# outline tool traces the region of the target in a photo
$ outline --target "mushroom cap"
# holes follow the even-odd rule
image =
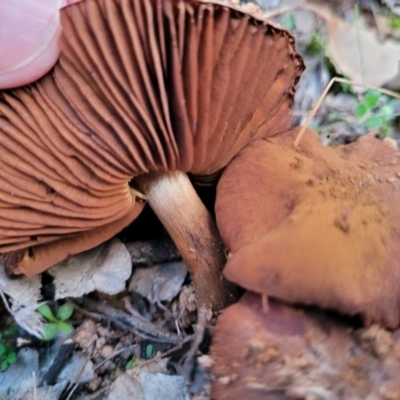
[[[64,8],[61,13],[62,32],[60,40],[61,57],[52,72],[31,86],[0,94],[0,212],[0,254],[54,241],[111,224],[127,215],[134,215],[135,196],[129,187],[129,180],[136,175],[157,170],[179,170],[205,176],[215,174],[249,141],[286,129],[290,124],[294,87],[304,67],[301,57],[294,51],[294,38],[286,31],[233,9],[221,5],[188,0],[86,0]],[[26,257],[25,253],[6,258],[13,261]]]
[[[398,378],[400,341],[400,331],[389,332],[375,325],[367,329],[355,329],[349,324],[334,316],[313,310],[295,309],[278,302],[271,301],[267,312],[263,311],[261,296],[247,292],[239,302],[227,308],[219,318],[213,334],[210,354],[214,362],[213,372],[215,377],[212,389],[212,398],[217,400],[228,399],[275,400],[316,398],[321,399],[343,399],[390,398],[389,393],[400,393],[400,383]]]
[[[61,52],[60,60],[54,71],[55,80],[67,100],[82,121],[111,152],[124,172],[134,175],[156,170],[181,171],[205,177],[217,173],[250,141],[287,129],[290,125],[294,88],[304,67],[302,59],[294,49],[294,38],[287,31],[227,6],[193,0],[86,0],[62,9],[61,20],[63,31],[60,42]]]
[[[265,140],[252,143],[237,156],[224,172],[217,189],[216,216],[222,239],[231,253],[224,272],[228,279],[250,290],[289,302],[315,305],[352,315],[361,314],[366,324],[376,322],[396,328],[400,322],[400,213],[398,205],[400,200],[400,151],[368,135],[349,145],[327,148],[322,145],[316,133],[308,128],[297,151],[292,144],[299,129],[294,129]]]
[[[0,250],[1,254],[48,243],[101,228],[96,235],[90,233],[91,241],[80,239],[81,251],[91,248],[110,237],[101,233],[107,227],[108,233],[115,222],[122,219],[124,222],[114,234],[130,223],[137,216],[143,205],[136,202],[136,196],[129,186],[131,175],[122,172],[117,164],[113,164],[108,152],[103,145],[92,138],[90,130],[83,126],[58,89],[51,75],[46,75],[39,83],[12,91],[0,93],[0,102]],[[13,272],[13,266],[20,255],[4,259],[9,261],[9,272]],[[48,267],[53,265],[44,263],[41,268]],[[31,254],[29,258],[34,259],[36,254]],[[93,237],[97,237],[99,241],[93,241]],[[71,255],[66,248],[66,256]],[[22,271],[29,275],[29,270]],[[74,253],[79,252],[75,246]]]

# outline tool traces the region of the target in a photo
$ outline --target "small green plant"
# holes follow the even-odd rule
[[[47,322],[44,326],[44,331],[42,335],[42,340],[49,341],[56,337],[59,332],[66,333],[72,332],[73,328],[71,324],[66,321],[72,316],[73,310],[73,305],[70,303],[66,303],[57,308],[57,318],[53,313],[49,306],[47,304],[43,304],[38,307],[37,310],[46,320]]]
[[[400,16],[397,15],[393,13],[391,13],[389,19],[389,26],[392,30],[396,30],[400,29]]]
[[[152,344],[148,344],[146,348],[146,358],[148,359],[152,358],[153,354],[153,346]]]
[[[286,13],[288,14],[284,14],[281,19],[280,22],[283,27],[288,30],[293,30],[295,27],[295,22],[294,15],[290,13]]]
[[[392,103],[388,97],[383,95],[379,91],[373,90],[366,91],[363,101],[358,104],[354,110],[354,114],[356,118],[356,123],[370,130],[378,130],[380,134],[386,137],[391,135],[393,128],[392,126],[394,118],[396,117],[394,107]]]
[[[10,365],[15,363],[17,360],[17,354],[15,348],[14,340],[10,338],[18,329],[17,325],[12,327],[8,329],[2,333],[0,333],[0,371],[5,372]]]
[[[137,361],[136,357],[134,355],[127,363],[125,367],[126,370],[128,370],[132,368],[133,366]]]
[[[306,44],[306,51],[315,56],[325,52],[326,44],[325,40],[321,36],[320,32],[314,32],[310,37],[307,43]]]

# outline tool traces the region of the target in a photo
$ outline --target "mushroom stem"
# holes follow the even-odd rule
[[[224,279],[221,273],[226,261],[225,249],[213,219],[195,191],[186,173],[178,171],[174,172],[162,172],[147,173],[135,179],[140,189],[147,197],[150,205],[174,241],[183,259],[191,272],[196,294],[198,309],[203,305],[215,312],[220,310],[233,303],[238,297],[237,287]]]

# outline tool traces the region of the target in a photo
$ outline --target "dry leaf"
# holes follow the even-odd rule
[[[188,383],[185,377],[174,375],[169,375],[166,367],[167,359],[163,359],[143,366],[138,366],[128,371],[120,376],[113,382],[110,393],[106,398],[108,400],[131,399],[140,400],[189,400],[190,398],[188,391]]]
[[[16,278],[12,279],[7,276],[4,269],[0,263],[0,290],[10,296],[13,306],[21,305],[28,306],[34,304],[35,306],[41,297],[40,291],[41,287],[41,276],[36,276],[32,278],[27,278],[23,277],[15,279]]]
[[[155,265],[151,267],[137,268],[133,274],[129,289],[137,292],[148,299],[150,302],[165,301],[170,301],[179,293],[188,271],[186,265],[183,261],[179,261]]]
[[[370,86],[380,87],[396,79],[400,74],[400,42],[387,38],[383,41],[380,40],[375,29],[367,26],[363,18],[359,16],[358,20],[352,23],[348,23],[337,17],[328,9],[318,6],[307,5],[307,9],[314,12],[325,20],[328,33],[326,47],[326,51],[337,71],[346,76],[351,80],[363,83]]]
[[[398,15],[400,15],[400,1],[398,0],[384,0],[384,1],[389,8],[390,8],[392,12]]]
[[[49,368],[42,365],[49,360],[45,357],[40,361],[38,351],[28,348],[24,348],[19,351],[17,362],[13,364],[5,371],[0,374],[0,399],[24,400],[29,399],[59,399],[62,393],[70,382],[79,383],[85,383],[93,379],[94,373],[93,368],[93,363],[89,360],[80,352],[75,353],[62,370],[55,385],[46,385],[38,387],[42,374]],[[33,376],[34,372],[35,378]]]
[[[39,338],[43,328],[43,319],[41,315],[35,311],[41,298],[41,277],[37,276],[30,278],[23,277],[16,279],[10,279],[6,274],[2,265],[0,263],[0,291],[1,291],[9,296],[11,305],[9,310],[17,324],[31,334]]]
[[[61,299],[67,297],[79,297],[95,290],[109,294],[116,294],[124,289],[126,280],[128,279],[131,273],[131,259],[129,253],[124,245],[116,238],[111,241],[101,245],[92,250],[83,253],[57,265],[49,271],[55,278],[54,282],[56,289],[55,299]]]

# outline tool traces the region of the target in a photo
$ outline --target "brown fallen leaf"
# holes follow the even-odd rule
[[[336,16],[327,7],[316,6],[312,4],[302,5],[303,8],[313,12],[322,17],[326,24],[327,32],[326,52],[338,72],[346,76],[351,80],[371,86],[380,87],[393,82],[390,86],[393,89],[399,88],[393,86],[395,81],[400,77],[400,42],[387,38],[383,42],[379,37],[375,29],[367,26],[365,21],[360,15],[354,23],[349,23]]]

